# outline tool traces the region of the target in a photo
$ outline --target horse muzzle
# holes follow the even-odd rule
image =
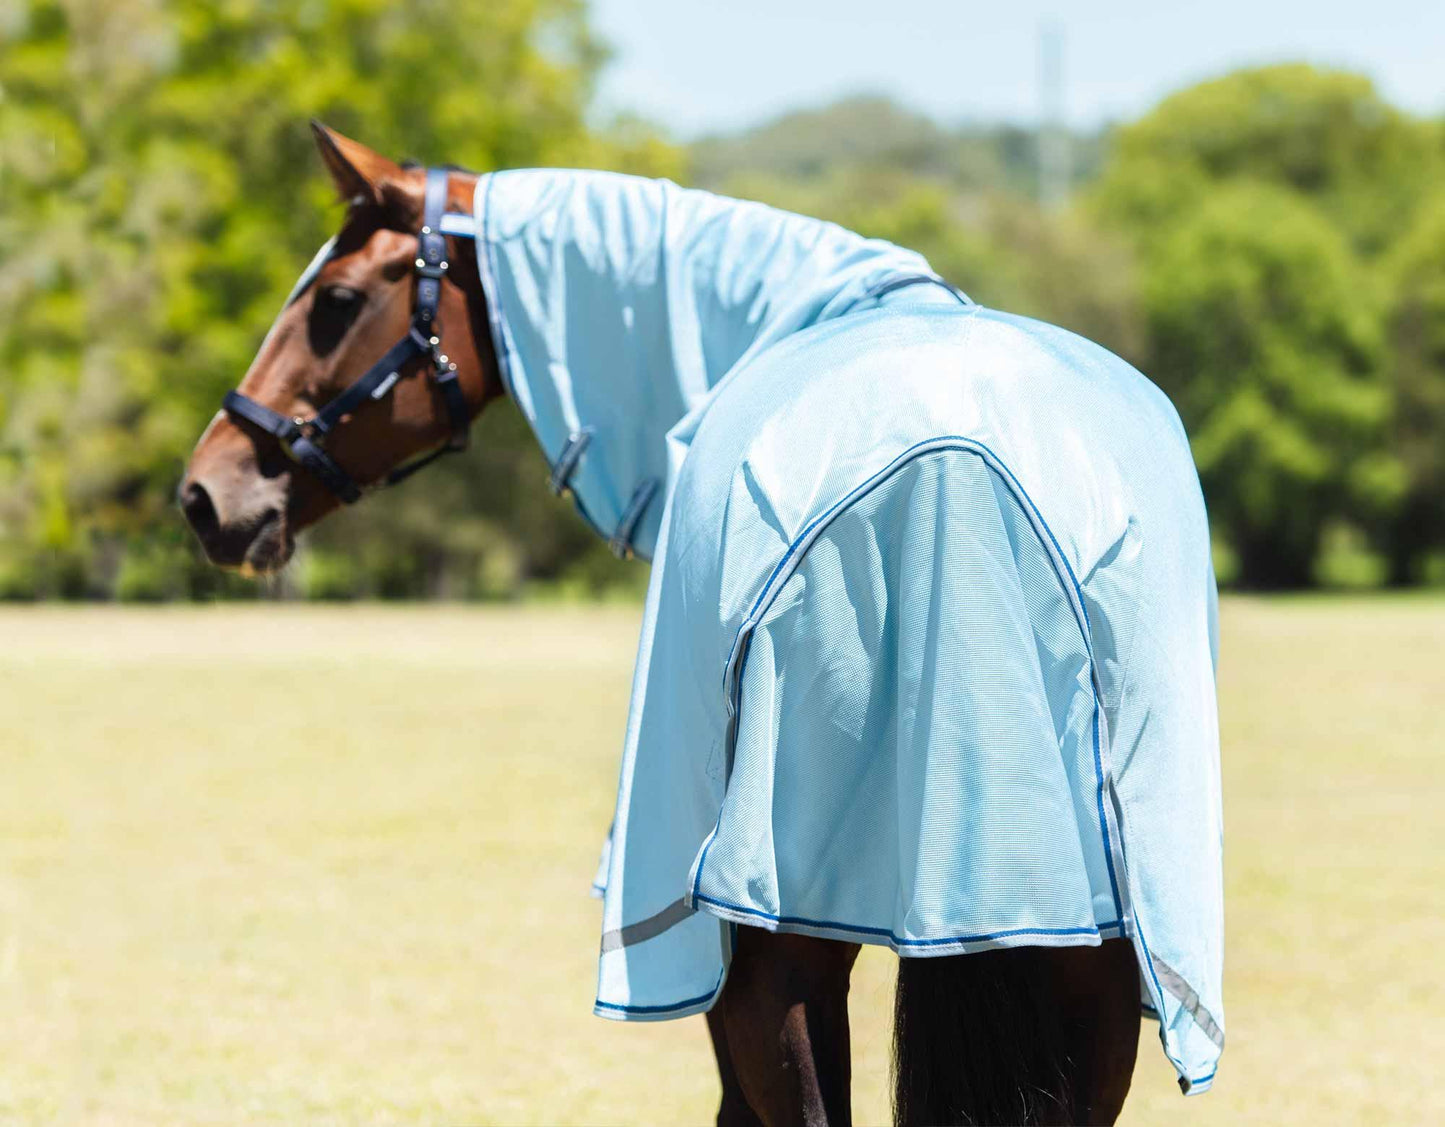
[[[294,538],[290,533],[283,506],[266,504],[224,518],[211,489],[201,480],[189,477],[178,490],[178,503],[210,562],[218,566],[261,574],[277,571],[288,562],[294,549]]]

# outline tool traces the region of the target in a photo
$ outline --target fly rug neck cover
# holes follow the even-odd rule
[[[1205,511],[1186,437],[1168,400],[1142,375],[1103,349],[1053,326],[981,308],[939,280],[920,256],[825,223],[660,182],[598,173],[534,170],[483,176],[475,193],[477,247],[502,374],[553,467],[553,484],[619,552],[653,559],[614,822],[596,887],[605,896],[597,1013],[618,1019],[664,1019],[708,1010],[723,986],[735,924],[890,946],[906,958],[1020,945],[1092,945],[1121,934],[1134,943],[1145,997],[1185,1092],[1208,1089],[1223,1043],[1221,813],[1215,692],[1216,602]]]

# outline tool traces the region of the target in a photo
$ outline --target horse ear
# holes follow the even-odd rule
[[[310,123],[319,152],[342,198],[349,201],[361,197],[377,203],[382,202],[383,184],[403,179],[403,171],[398,165],[363,145],[344,136],[313,119]]]

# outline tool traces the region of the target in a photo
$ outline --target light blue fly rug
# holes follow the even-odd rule
[[[1216,602],[1205,510],[1186,437],[1168,400],[1136,370],[1098,346],[1046,324],[981,308],[939,280],[921,256],[825,223],[656,181],[580,171],[515,171],[484,176],[476,192],[475,234],[502,375],[553,466],[554,485],[617,550],[653,559],[615,815],[597,886],[605,898],[597,1013],[619,1019],[666,1019],[710,1009],[724,983],[737,924],[892,947],[904,958],[951,955],[998,947],[1092,945],[1121,934],[1135,945],[1145,1000],[1185,1092],[1207,1089],[1223,1044],[1221,810],[1215,692]]]

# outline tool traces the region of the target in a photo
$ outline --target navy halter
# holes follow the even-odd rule
[[[437,317],[442,281],[448,270],[444,224],[449,173],[441,169],[427,169],[423,221],[419,236],[420,250],[413,269],[417,277],[416,302],[409,330],[363,375],[308,419],[287,417],[232,389],[223,399],[223,410],[275,437],[285,452],[345,503],[354,503],[363,491],[341,465],[324,449],[325,441],[342,419],[369,400],[380,401],[393,390],[407,365],[421,356],[430,359],[431,377],[441,394],[452,431],[443,446],[387,474],[385,485],[398,483],[444,454],[467,448],[470,422],[467,403],[458,378],[456,364],[441,352]]]

